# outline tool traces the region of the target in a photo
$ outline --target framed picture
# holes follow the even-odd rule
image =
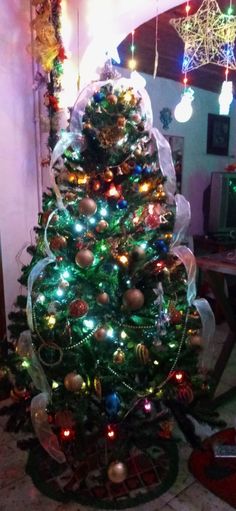
[[[177,192],[181,194],[182,176],[183,164],[184,142],[184,137],[168,135],[164,135],[165,137],[168,141],[169,142],[172,154],[173,161],[176,173],[176,184]]]
[[[208,114],[208,119],[207,142],[207,153],[212,154],[226,156],[228,155],[229,140],[230,126],[230,118],[224,115]]]

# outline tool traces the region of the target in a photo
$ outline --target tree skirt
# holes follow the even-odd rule
[[[194,450],[190,456],[189,465],[190,470],[194,476],[203,486],[236,509],[236,458],[217,458],[214,456],[213,447],[215,445],[236,445],[236,433],[234,428],[224,430],[215,434],[211,437],[206,439],[203,443],[203,450]]]
[[[107,478],[107,465],[104,458],[104,447],[98,444],[88,455],[85,462],[77,462],[72,469],[67,465],[58,465],[39,445],[30,451],[26,468],[26,472],[30,475],[35,485],[42,493],[55,500],[66,502],[73,500],[81,504],[108,509],[121,509],[138,505],[152,500],[164,493],[175,481],[178,470],[178,453],[176,445],[173,441],[157,440],[156,444],[145,449],[132,448],[125,462],[129,474],[122,484],[114,484]]]

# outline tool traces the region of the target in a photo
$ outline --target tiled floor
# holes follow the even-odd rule
[[[4,424],[6,420],[4,417],[0,417],[0,451],[1,455],[0,470],[0,511],[85,511],[84,507],[77,503],[61,504],[50,499],[41,494],[34,486],[29,476],[26,475],[24,469],[27,457],[27,453],[17,448],[16,445],[17,439],[15,435],[4,432]],[[154,501],[145,505],[138,507],[138,511],[229,511],[233,508],[215,496],[200,485],[188,471],[187,462],[191,449],[184,441],[180,441],[180,460],[179,473],[174,485],[165,493],[160,497]],[[218,393],[229,388],[232,383],[236,383],[236,348],[232,354],[218,391]],[[226,403],[219,409],[221,417],[226,421],[229,426],[236,425],[236,396],[235,400]],[[214,345],[215,345],[215,357],[222,344],[225,333],[225,325],[223,324],[217,327]],[[92,508],[86,508],[86,511],[92,511]]]

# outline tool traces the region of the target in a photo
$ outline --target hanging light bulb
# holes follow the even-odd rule
[[[177,105],[174,111],[174,116],[177,121],[182,123],[186,122],[191,118],[193,110],[191,104],[194,98],[194,91],[189,87],[185,89],[183,94],[182,95],[181,100]]]
[[[233,95],[232,88],[233,90],[233,85],[232,81],[225,81],[222,83],[222,87],[221,92],[219,98],[220,111],[219,112],[220,115],[228,115],[229,111],[230,105],[233,99]]]

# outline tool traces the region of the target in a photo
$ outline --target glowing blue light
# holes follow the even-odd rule
[[[62,289],[60,288],[58,288],[56,293],[58,297],[64,296],[63,295],[64,293]]]
[[[82,225],[78,223],[76,224],[75,225],[75,230],[78,232],[82,232],[83,228],[84,229],[83,225]]]
[[[89,220],[90,224],[94,225],[96,223],[96,219],[93,217],[92,216]]]
[[[141,248],[145,249],[147,246],[147,242],[142,242],[144,243],[141,243],[140,247],[141,245]]]
[[[110,327],[107,331],[107,337],[112,338],[113,338],[114,334],[114,330],[111,328]]]
[[[107,208],[102,207],[104,208],[101,208],[100,212],[101,216],[107,216],[108,214],[107,210],[105,209]]]
[[[63,275],[64,278],[69,278],[70,274],[68,270],[65,270],[62,275]]]
[[[37,302],[42,303],[44,303],[46,298],[45,297],[43,294],[39,294],[41,295],[38,295],[37,300]]]
[[[87,319],[83,321],[84,326],[90,329],[93,329],[94,327],[94,321],[89,319]]]

